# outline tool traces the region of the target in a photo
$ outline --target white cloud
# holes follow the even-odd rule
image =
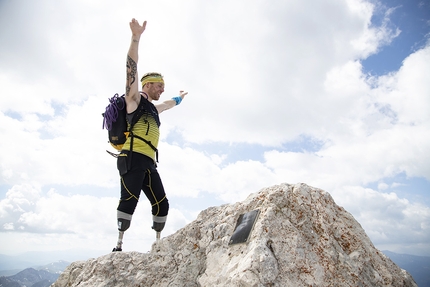
[[[389,186],[389,185],[383,182],[382,182],[378,184],[378,190],[385,190],[390,187]]]
[[[3,226],[4,230],[14,230],[15,228],[14,229],[14,224],[12,223],[5,223]]]
[[[411,125],[415,125],[429,127],[430,117],[428,111],[430,108],[430,100],[428,96],[430,93],[429,85],[425,85],[429,80],[430,67],[428,63],[430,60],[430,45],[412,54],[404,60],[403,65],[397,73],[390,74],[379,78],[378,81],[379,88],[375,91],[380,102],[389,106],[397,116],[397,119],[400,124]]]
[[[404,253],[427,254],[430,250],[428,244],[421,244],[430,241],[430,208],[420,203],[412,203],[405,199],[400,198],[394,193],[382,193],[377,191],[356,186],[345,186],[332,193],[337,203],[342,206],[348,206],[347,210],[359,221],[366,232],[376,246],[382,250],[388,249],[395,252]]]
[[[78,194],[70,195],[62,195],[53,189],[45,193],[37,187],[26,184],[21,186],[14,186],[0,202],[0,226],[2,226],[2,245],[10,247],[20,244],[20,252],[32,250],[68,249],[91,249],[107,253],[115,246],[117,238],[116,209],[119,199],[108,197],[98,197]],[[143,252],[148,251],[156,235],[150,228],[152,224],[152,218],[148,202],[144,198],[139,204],[135,214],[132,226],[126,235],[128,248],[134,248]],[[189,220],[183,215],[183,211],[172,208],[168,219],[168,223],[162,235],[167,236],[185,225]],[[10,235],[14,231],[19,232],[19,242],[15,242],[16,238]]]

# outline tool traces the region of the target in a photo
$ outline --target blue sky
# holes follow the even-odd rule
[[[430,15],[428,8],[428,4],[423,1],[410,1],[395,0],[388,2],[382,2],[393,10],[390,16],[390,26],[394,29],[398,28],[402,31],[389,45],[385,46],[376,54],[370,56],[362,61],[364,70],[365,71],[376,74],[384,74],[389,72],[398,70],[401,66],[403,61],[408,55],[425,46],[428,39],[428,35],[429,31],[428,22]],[[372,18],[372,22],[377,23],[381,23],[387,7],[382,6],[381,10],[377,10],[374,17]]]
[[[0,91],[2,95],[0,107],[0,132],[5,139],[0,144],[0,254],[13,255],[28,251],[91,250],[91,256],[102,255],[110,251],[116,242],[116,207],[118,202],[119,184],[115,161],[105,151],[108,147],[101,116],[109,97],[124,90],[126,54],[130,39],[128,23],[132,17],[149,22],[142,39],[138,69],[140,74],[150,71],[163,72],[167,89],[160,100],[172,98],[182,89],[190,92],[181,105],[161,115],[160,171],[171,205],[170,215],[163,236],[171,234],[196,218],[199,212],[210,206],[236,202],[261,189],[285,182],[292,184],[302,182],[325,190],[358,220],[377,248],[394,252],[430,256],[430,86],[430,6],[426,1],[361,1],[355,0],[305,1],[298,0],[278,1],[269,5],[262,1],[154,1],[108,1],[0,0]],[[124,250],[148,251],[155,237],[151,228],[150,207],[143,197],[137,208],[131,227],[125,235]]]

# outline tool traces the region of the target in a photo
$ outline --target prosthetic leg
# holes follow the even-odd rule
[[[153,228],[156,232],[156,239],[157,243],[159,241],[161,236],[161,232],[164,228],[166,220],[167,220],[167,216],[153,216],[153,223],[152,230]]]
[[[119,211],[117,211],[117,220],[119,233],[116,247],[113,248],[112,252],[121,251],[122,251],[123,236],[125,231],[129,228],[131,223],[132,215]]]

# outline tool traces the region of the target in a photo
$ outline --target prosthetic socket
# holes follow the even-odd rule
[[[152,229],[153,229],[157,232],[161,232],[164,228],[166,220],[167,220],[167,216],[153,216],[153,224]]]
[[[132,217],[132,215],[119,211],[117,211],[117,218],[118,230],[123,232],[127,230],[130,226]],[[153,216],[153,224],[152,229],[153,229],[157,232],[161,232],[164,228],[167,218],[167,216]]]
[[[127,230],[130,227],[132,216],[133,215],[129,214],[119,211],[117,211],[117,217],[118,223],[117,221],[118,226],[118,230],[123,232]]]

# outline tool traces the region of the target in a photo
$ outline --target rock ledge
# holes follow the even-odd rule
[[[149,253],[127,252],[116,252],[94,259],[72,263],[52,286],[56,287],[65,286],[188,286],[336,286],[417,286],[410,274],[400,268],[374,246],[358,222],[346,211],[337,205],[328,192],[303,184],[282,184],[264,189],[251,195],[244,201],[229,205],[208,208],[200,213],[197,219],[175,233],[155,243]],[[259,208],[260,213],[248,242],[242,244],[228,245],[239,215]]]

